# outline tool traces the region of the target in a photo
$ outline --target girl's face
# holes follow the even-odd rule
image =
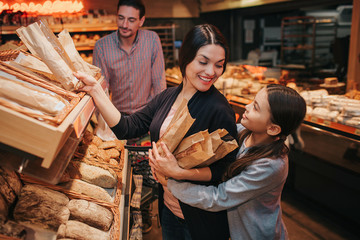
[[[203,92],[208,90],[211,86],[218,78],[222,74],[225,60],[225,50],[221,46],[213,44],[209,44],[204,46],[199,49],[193,61],[188,64],[185,72],[186,76],[185,77],[184,88],[191,88],[194,90],[198,90]]]
[[[268,97],[267,93],[266,88],[262,88],[257,94],[253,102],[247,105],[246,105],[244,114],[243,115],[241,120],[241,124],[248,129],[254,133],[260,134],[263,133],[267,133],[267,131],[268,127],[272,124],[271,122],[271,118],[270,107],[268,101]]]

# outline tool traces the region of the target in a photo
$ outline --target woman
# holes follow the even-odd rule
[[[259,91],[252,103],[247,105],[238,128],[240,149],[236,161],[232,163],[226,173],[224,182],[217,186],[201,186],[190,183],[168,180],[167,186],[171,193],[181,201],[195,207],[214,212],[227,210],[231,239],[235,240],[254,239],[288,239],[286,228],[282,220],[281,201],[281,193],[288,174],[288,148],[284,143],[286,137],[297,129],[305,117],[306,111],[306,104],[303,98],[293,89],[279,85],[269,85]],[[149,155],[151,167],[162,174],[178,179],[183,170],[177,164],[176,160],[164,144],[160,144],[167,156],[161,158],[155,145]]]
[[[184,80],[178,87],[168,88],[158,95],[142,109],[135,113],[128,116],[122,116],[111,103],[104,93],[100,86],[93,78],[81,73],[75,73],[76,77],[83,81],[86,85],[83,89],[92,96],[97,107],[110,127],[119,139],[133,138],[144,134],[150,131],[151,141],[156,142],[166,130],[180,104],[184,98],[188,100],[188,108],[191,115],[196,120],[184,137],[207,129],[210,133],[218,129],[225,128],[235,139],[237,134],[235,122],[235,114],[225,97],[213,86],[214,82],[224,73],[228,59],[228,48],[224,37],[216,27],[208,24],[196,26],[188,32],[184,40],[179,53],[179,66]],[[160,188],[159,197],[159,211],[162,228],[163,239],[212,239],[217,240],[228,239],[229,233],[226,211],[210,212],[192,207],[179,201],[165,188]],[[214,185],[219,183],[229,163],[235,161],[236,150],[222,159],[212,164],[208,167],[183,171],[180,179],[188,180],[205,185]]]

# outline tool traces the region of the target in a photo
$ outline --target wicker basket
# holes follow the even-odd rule
[[[17,50],[10,50],[6,51],[0,51],[0,71],[2,71],[15,76],[19,79],[32,84],[39,86],[57,94],[67,100],[70,103],[56,116],[51,116],[33,111],[33,110],[13,103],[4,99],[0,99],[0,105],[2,105],[13,110],[34,118],[42,120],[53,125],[59,125],[71,111],[79,102],[80,100],[85,94],[84,92],[78,94],[65,90],[62,88],[33,74],[14,67],[4,62],[4,61],[8,61],[13,60],[19,55],[21,51]]]
[[[121,164],[124,161],[121,161],[119,166],[115,166],[94,161],[90,164],[101,167],[114,170],[117,176],[117,181],[116,192],[113,203],[108,202],[100,200],[69,190],[57,185],[53,185],[39,180],[22,174],[20,176],[22,181],[26,184],[37,184],[48,188],[53,190],[58,191],[63,193],[71,199],[80,199],[89,201],[95,203],[108,209],[113,213],[114,219],[111,227],[109,231],[110,237],[111,240],[119,240],[120,236],[120,231],[121,219],[119,206],[120,202],[122,186],[122,173],[121,169],[124,167]]]

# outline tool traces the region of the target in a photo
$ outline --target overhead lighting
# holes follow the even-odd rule
[[[20,11],[23,12],[41,14],[48,15],[46,14],[63,13],[76,13],[81,12],[84,8],[82,1],[61,1],[57,0],[55,1],[45,1],[43,4],[31,2],[30,1],[26,3],[15,3],[11,5],[7,3],[0,1],[0,13],[4,10],[11,10],[14,12]]]

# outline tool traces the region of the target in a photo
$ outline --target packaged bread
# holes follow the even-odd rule
[[[26,27],[21,27],[16,30],[19,37],[24,43],[33,55],[40,57],[64,88],[69,91],[76,90],[83,86],[82,83],[72,74],[75,70],[68,56],[56,37],[54,35],[44,24],[43,20],[29,25]]]
[[[65,183],[62,183],[59,185],[68,190],[70,190],[76,192],[80,194],[83,194],[90,197],[107,202],[113,202],[113,200],[109,193],[104,189],[100,187],[86,182],[78,179],[73,179]]]
[[[69,199],[65,194],[55,191],[39,185],[33,184],[26,184],[22,189],[20,194],[19,199],[15,207],[13,215],[15,220],[22,223],[26,224],[35,225],[42,228],[51,230],[56,232],[59,226],[65,223],[69,218],[70,214],[69,210],[67,206]]]
[[[64,99],[58,95],[40,87],[21,81],[12,80],[8,78],[2,77],[0,75],[0,97],[11,101],[22,106],[24,106],[34,110],[37,110],[52,116],[55,116],[61,112],[69,103]]]
[[[90,226],[84,223],[77,221],[73,220],[69,220],[64,224],[61,225],[58,230],[57,235],[57,239],[68,238],[66,239],[86,240],[109,240],[110,236],[108,232],[105,232]]]
[[[113,215],[111,211],[106,208],[99,205],[95,203],[84,200],[73,199],[69,201],[68,207],[70,211],[70,219],[79,221],[88,224],[88,225],[107,232],[110,228],[113,221]]]

